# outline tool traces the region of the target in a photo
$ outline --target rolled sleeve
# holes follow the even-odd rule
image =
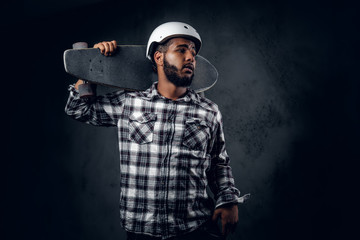
[[[99,126],[116,126],[117,124],[118,118],[122,111],[123,107],[124,95],[124,91],[120,91],[112,93],[107,94],[103,96],[98,96],[91,98],[81,98],[77,89],[75,89],[74,85],[70,85],[68,89],[69,91],[69,97],[65,107],[65,113],[78,121],[85,122],[92,125]]]

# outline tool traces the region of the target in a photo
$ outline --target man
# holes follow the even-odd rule
[[[196,66],[195,57],[201,46],[201,38],[194,28],[187,24],[178,22],[170,22],[161,25],[154,30],[149,39],[146,55],[153,63],[158,75],[158,82],[147,90],[138,92],[122,91],[92,98],[79,98],[78,86],[84,82],[80,80],[69,88],[70,94],[65,110],[67,114],[78,120],[94,125],[103,126],[118,126],[121,183],[120,200],[120,209],[121,223],[128,234],[128,239],[208,239],[215,238],[216,220],[221,217],[221,231],[224,236],[233,231],[238,219],[238,210],[237,203],[244,200],[235,186],[225,146],[221,115],[216,104],[189,89]],[[99,48],[102,54],[110,57],[116,49],[116,41],[96,43],[93,48]],[[214,206],[206,191],[207,185],[212,190],[216,202]]]

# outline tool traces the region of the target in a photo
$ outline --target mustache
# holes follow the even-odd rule
[[[185,64],[183,67],[183,69],[186,68],[188,68],[192,70],[193,72],[194,68],[194,65],[191,63],[187,63],[189,64]]]

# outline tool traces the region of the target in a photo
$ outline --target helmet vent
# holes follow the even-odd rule
[[[188,29],[188,27],[186,26],[183,27],[186,29]]]

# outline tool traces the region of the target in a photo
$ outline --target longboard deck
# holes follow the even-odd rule
[[[118,45],[115,55],[109,56],[105,56],[100,53],[99,49],[90,48],[78,49],[69,49],[64,52],[64,64],[66,72],[80,79],[86,80],[94,83],[123,89],[136,90],[144,90],[151,86],[153,82],[157,81],[157,75],[153,70],[151,62],[145,57],[146,45]],[[208,60],[198,54],[196,57],[196,67],[193,82],[190,87],[197,92],[202,92],[211,88],[216,82],[218,77],[218,73],[216,69]]]

